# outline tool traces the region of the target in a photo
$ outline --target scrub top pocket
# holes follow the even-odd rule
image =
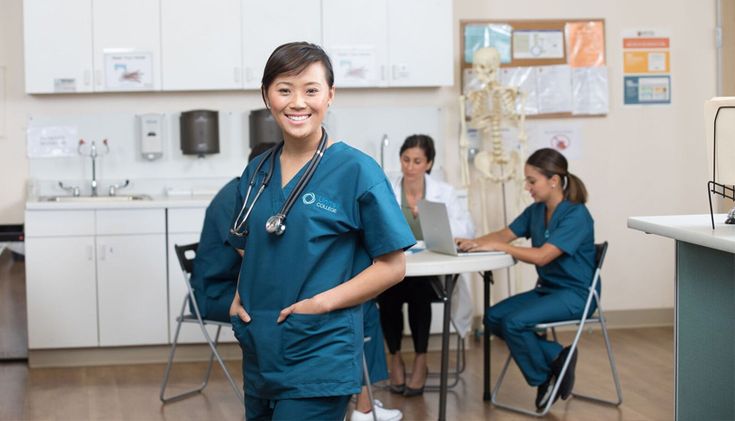
[[[283,322],[282,341],[284,362],[292,369],[291,373],[295,382],[302,383],[320,383],[332,381],[343,381],[351,376],[354,371],[354,338],[355,334],[349,314],[342,312],[334,312],[325,314],[292,314]]]

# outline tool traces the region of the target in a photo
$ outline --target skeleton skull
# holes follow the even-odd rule
[[[487,83],[496,82],[497,74],[500,64],[500,54],[495,48],[486,47],[476,50],[473,56],[473,70],[476,78],[483,83]]]

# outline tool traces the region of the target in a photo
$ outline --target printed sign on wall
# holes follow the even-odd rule
[[[658,30],[628,30],[623,32],[623,63],[624,85],[624,105],[671,104],[671,98],[670,39],[667,32]]]

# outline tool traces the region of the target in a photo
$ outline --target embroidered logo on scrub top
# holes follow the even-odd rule
[[[315,203],[316,207],[327,211],[332,213],[336,213],[338,205],[334,202],[330,200],[325,197],[317,195],[311,192],[302,195],[302,202],[306,205],[311,205]]]

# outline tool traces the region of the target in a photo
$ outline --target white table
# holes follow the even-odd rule
[[[406,255],[406,276],[444,276],[443,304],[444,302],[443,319],[440,385],[439,421],[446,420],[446,402],[448,379],[448,364],[451,308],[452,294],[457,280],[458,274],[470,272],[483,272],[485,303],[485,307],[489,306],[489,286],[492,281],[492,270],[509,267],[516,263],[510,255],[505,254],[458,256],[445,255],[426,250],[420,252]],[[484,368],[485,377],[484,382],[485,395],[489,396],[489,335],[485,334],[484,351],[485,355]]]
[[[735,419],[735,314],[735,225],[724,225],[725,215],[715,215],[715,230],[711,225],[710,214],[642,217],[630,217],[627,223],[629,228],[674,239],[676,243],[675,360],[675,420],[703,419]]]

